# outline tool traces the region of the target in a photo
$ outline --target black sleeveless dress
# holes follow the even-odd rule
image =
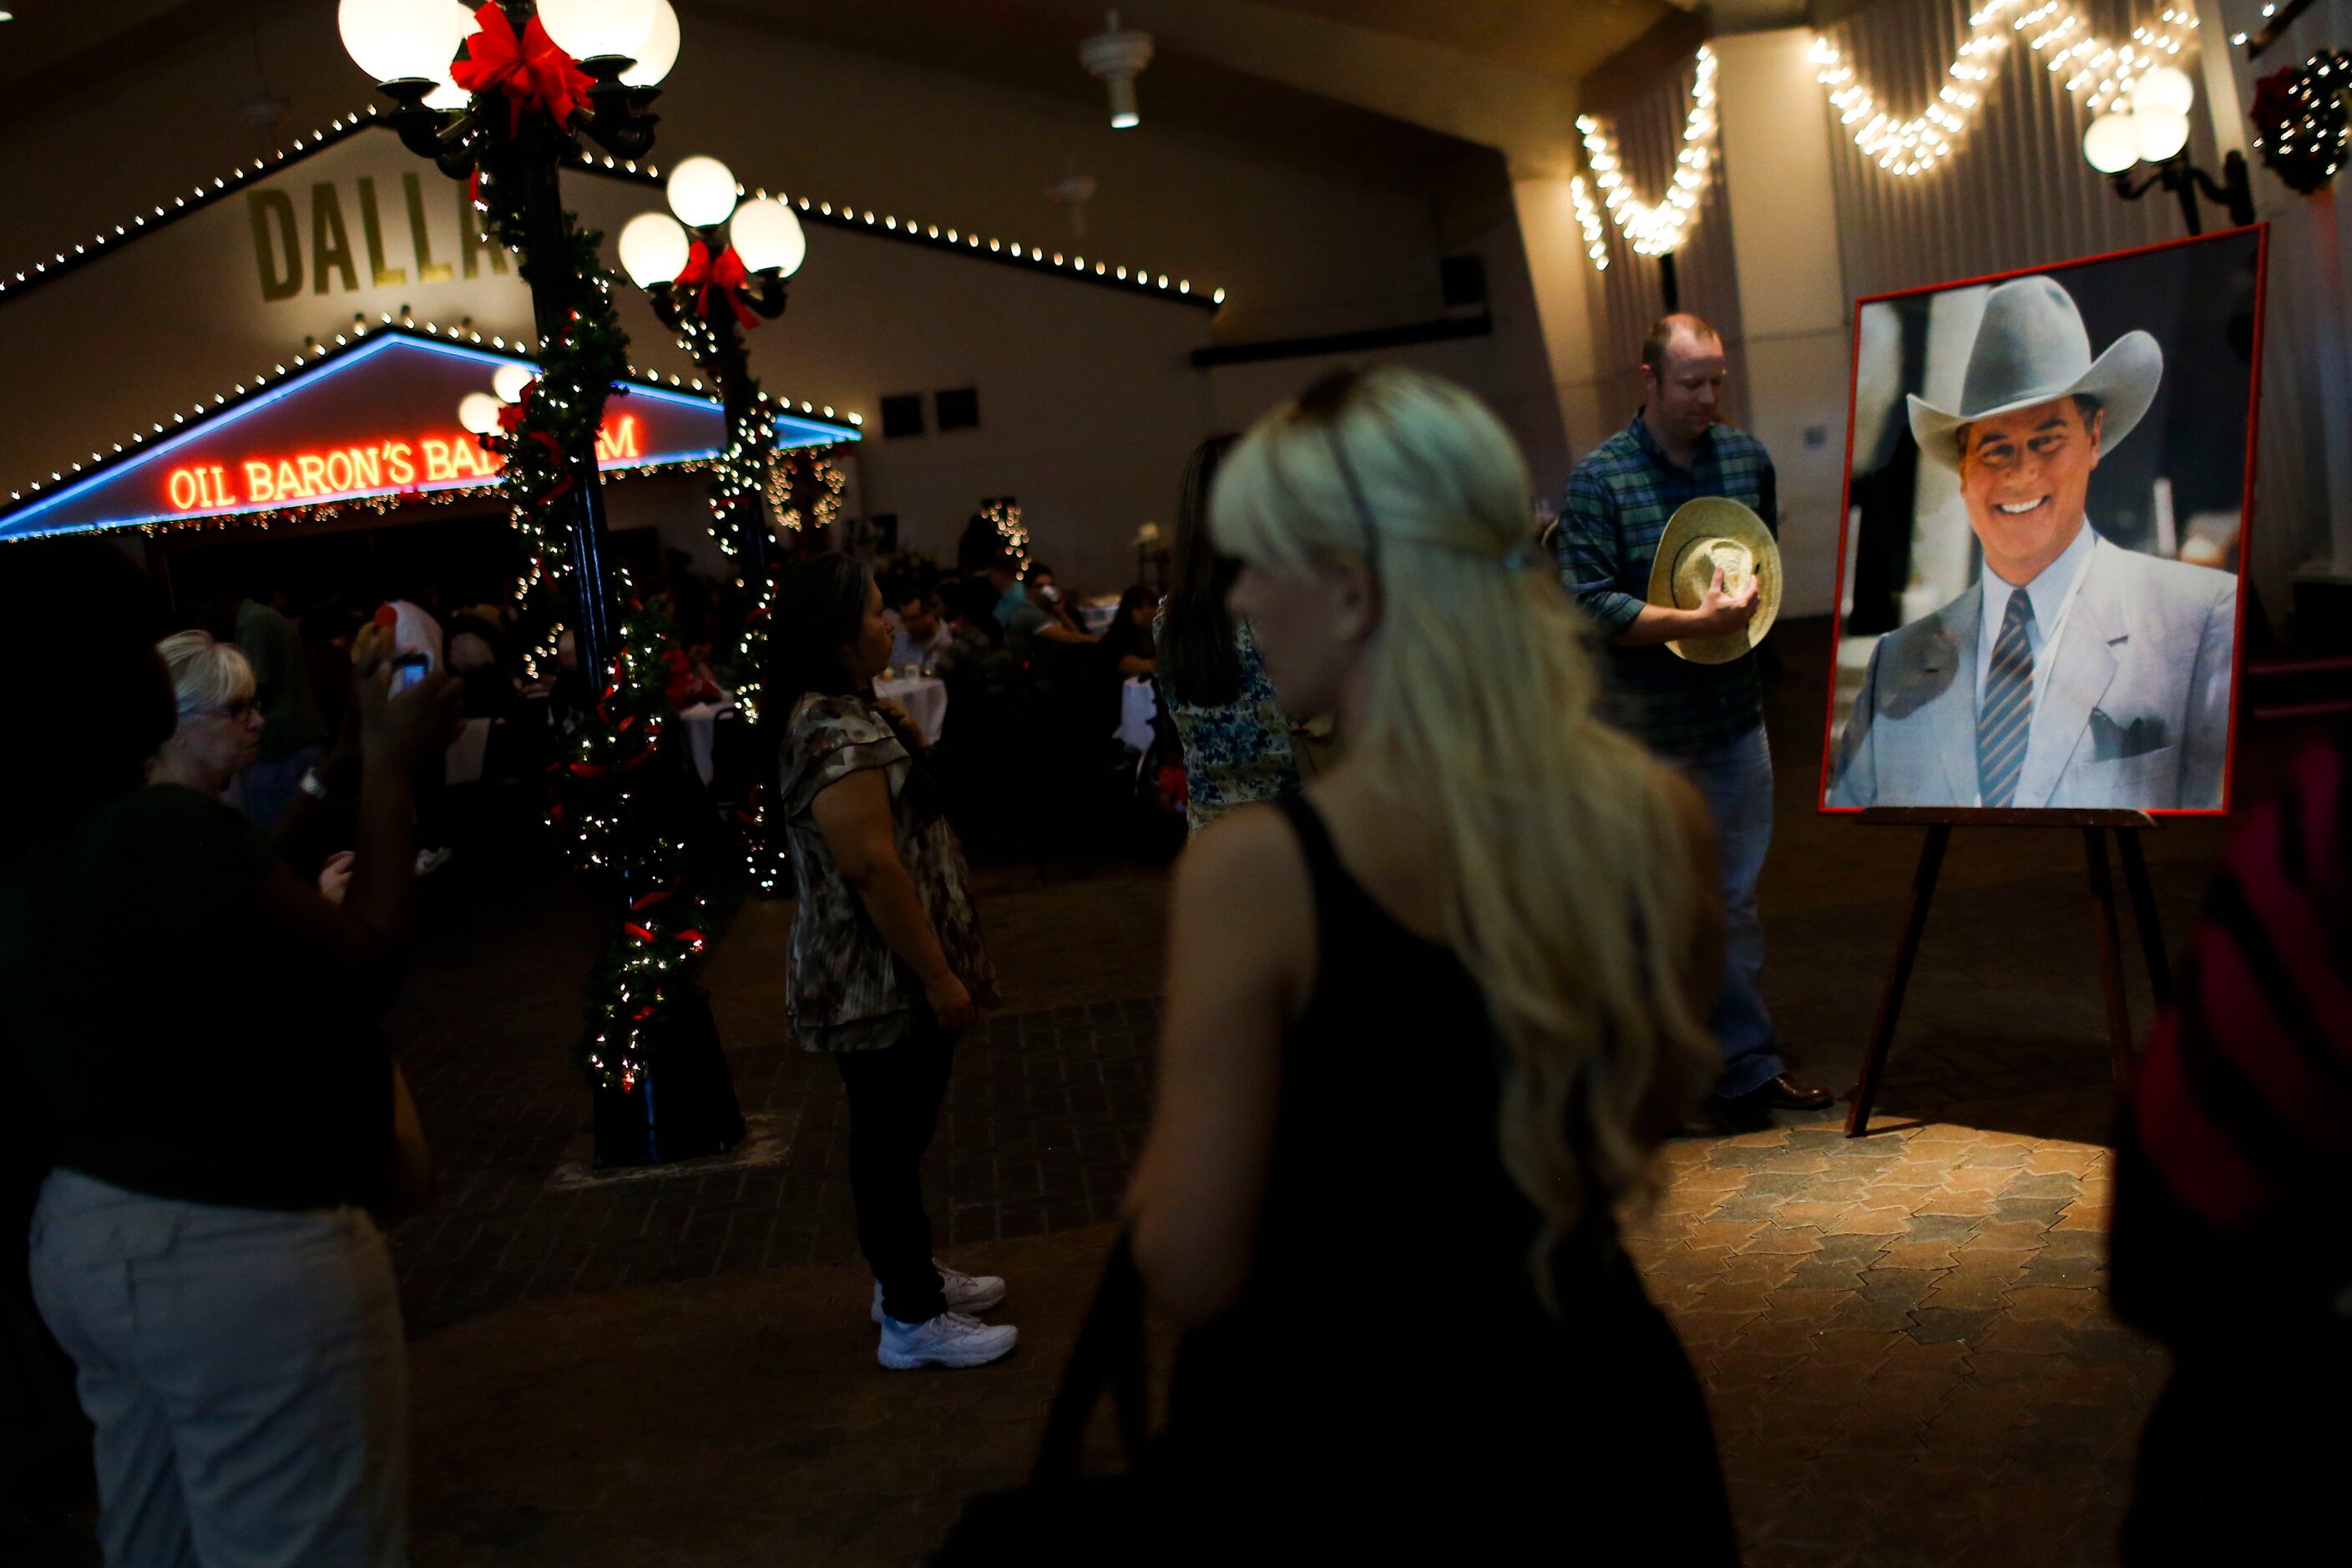
[[[1479,989],[1450,949],[1407,932],[1347,874],[1315,809],[1296,796],[1278,803],[1297,832],[1313,883],[1318,955],[1311,1003],[1286,1037],[1276,1141],[1254,1269],[1235,1307],[1185,1338],[1177,1355],[1163,1447],[1190,1506],[1177,1532],[1199,1540],[1372,1550],[1385,1562],[1408,1546],[1460,1560],[1462,1548],[1531,1543],[1539,1561],[1737,1563],[1738,1548],[1705,1402],[1680,1342],[1645,1292],[1607,1214],[1597,1214],[1561,1248],[1552,1269],[1559,1316],[1540,1305],[1528,1264],[1539,1219],[1500,1162],[1496,1127],[1502,1062]]]

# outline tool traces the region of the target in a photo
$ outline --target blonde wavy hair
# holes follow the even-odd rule
[[[1545,1222],[1533,1263],[1538,1292],[1551,1302],[1549,1256],[1594,1208],[1643,1190],[1654,1129],[1643,1130],[1643,1110],[1696,1087],[1714,1054],[1688,971],[1703,903],[1687,819],[1644,750],[1594,715],[1599,677],[1573,608],[1532,541],[1532,483],[1519,450],[1496,416],[1465,389],[1429,374],[1390,367],[1329,376],[1261,420],[1224,465],[1212,503],[1212,531],[1219,549],[1276,574],[1338,561],[1368,565],[1378,579],[1381,621],[1371,647],[1370,701],[1349,746],[1395,781],[1423,781],[1443,835],[1446,937],[1482,990],[1508,1058],[1497,1129],[1503,1163]]]
[[[188,630],[168,637],[156,645],[172,681],[178,713],[184,716],[208,711],[222,711],[255,697],[257,681],[247,658],[236,644],[220,642],[203,630]]]

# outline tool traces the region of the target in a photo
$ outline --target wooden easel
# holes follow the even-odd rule
[[[2129,1085],[2134,1058],[2116,902],[2104,835],[2114,831],[2153,993],[2159,1008],[2171,999],[2170,972],[2138,834],[2160,825],[2145,812],[2124,810],[2042,810],[1874,806],[1860,813],[1856,821],[1868,826],[1925,826],[1927,831],[1915,875],[1905,926],[1882,997],[1846,1125],[1849,1139],[1867,1129],[1952,829],[1956,826],[2075,827],[2082,831],[2089,890],[2094,910],[2113,1069],[2118,1088]]]

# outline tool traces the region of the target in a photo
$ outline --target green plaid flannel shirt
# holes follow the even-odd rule
[[[1760,684],[1753,654],[1712,667],[1684,661],[1663,646],[1625,647],[1614,641],[1637,618],[1646,598],[1653,560],[1671,516],[1683,504],[1697,496],[1725,496],[1749,505],[1777,535],[1777,482],[1772,464],[1760,441],[1727,425],[1715,425],[1688,470],[1674,465],[1638,418],[1581,459],[1568,481],[1554,545],[1562,583],[1591,618],[1607,648],[1609,716],[1663,754],[1687,758],[1716,750],[1748,732],[1762,721]]]

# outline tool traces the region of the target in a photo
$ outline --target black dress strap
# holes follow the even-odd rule
[[[1291,826],[1307,865],[1319,926],[1346,904],[1348,895],[1359,889],[1340,860],[1335,844],[1318,811],[1302,795],[1295,794],[1278,797],[1275,802]]]

